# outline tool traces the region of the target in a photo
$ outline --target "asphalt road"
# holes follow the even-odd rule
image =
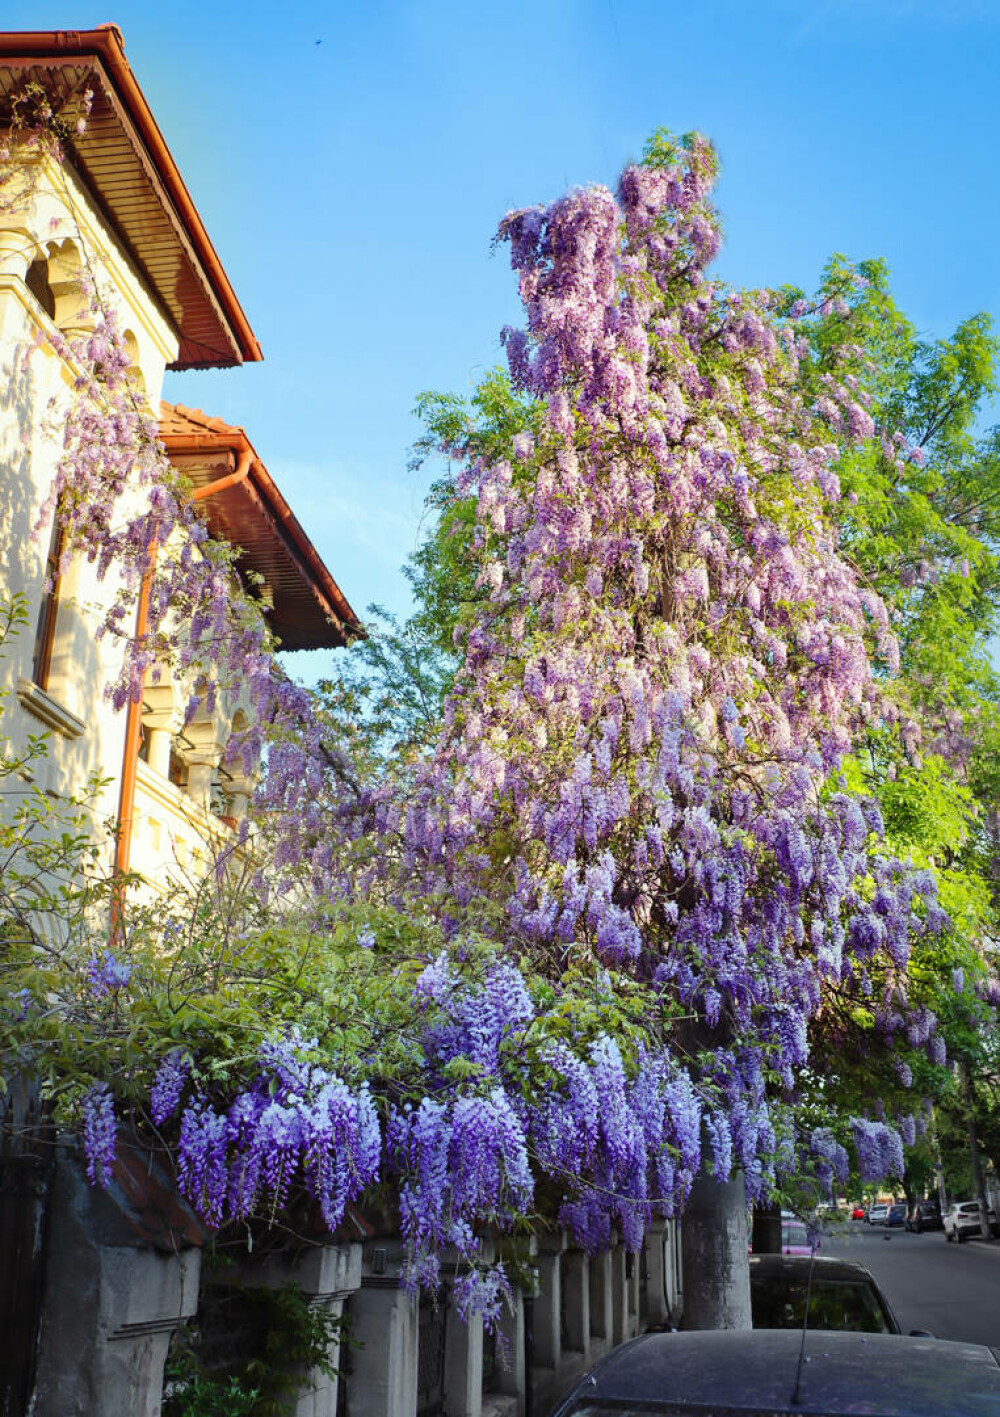
[[[938,1338],[1000,1345],[1000,1241],[971,1240],[961,1244],[946,1242],[942,1231],[913,1234],[897,1228],[890,1230],[850,1221],[833,1234],[822,1238],[819,1254],[854,1259],[864,1264],[873,1274],[893,1308],[904,1334],[915,1328],[929,1330]]]

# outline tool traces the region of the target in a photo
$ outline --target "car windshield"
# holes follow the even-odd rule
[[[823,1278],[814,1275],[810,1299],[809,1327],[872,1333],[889,1332],[890,1328],[871,1287],[864,1282]],[[752,1314],[754,1328],[802,1328],[806,1288],[806,1281],[777,1276],[753,1275],[751,1279]]]

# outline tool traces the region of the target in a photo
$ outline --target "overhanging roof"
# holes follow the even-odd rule
[[[262,359],[261,350],[143,94],[125,57],[121,32],[109,24],[90,31],[0,32],[0,122],[12,96],[33,80],[44,87],[57,114],[67,120],[72,137],[66,141],[67,158],[80,175],[178,333],[181,347],[171,368],[225,367]],[[75,122],[84,112],[84,91],[93,90],[93,106],[83,135],[75,135]]]
[[[284,650],[339,647],[364,634],[358,618],[242,430],[195,409],[163,402],[160,406],[160,435],[172,463],[188,478],[197,494],[223,479],[219,488],[200,499],[212,535],[242,549],[241,565],[258,573],[274,600],[267,617]],[[248,464],[246,476],[238,481],[232,477],[242,460]]]

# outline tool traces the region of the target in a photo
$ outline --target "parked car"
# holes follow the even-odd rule
[[[923,1230],[938,1230],[943,1228],[943,1222],[938,1202],[933,1199],[927,1199],[915,1203],[911,1208],[906,1221],[906,1229],[920,1234]]]
[[[782,1218],[782,1255],[810,1257],[814,1247],[810,1244],[806,1224],[800,1220]]]
[[[807,1287],[810,1293],[809,1328],[876,1333],[901,1333],[900,1326],[870,1271],[859,1262],[822,1257],[812,1259],[784,1254],[751,1256],[750,1277],[753,1324],[755,1328],[802,1328]],[[812,1270],[811,1289],[809,1277],[810,1266]]]
[[[864,1206],[858,1205],[853,1207],[851,1216],[852,1220],[864,1220],[866,1217],[866,1212]]]
[[[907,1207],[905,1202],[896,1202],[889,1206],[885,1219],[883,1223],[888,1227],[904,1227],[907,1219]]]
[[[805,1335],[805,1361],[800,1365],[801,1331],[756,1329],[751,1331],[709,1331],[648,1334],[617,1348],[580,1381],[552,1417],[619,1417],[639,1413],[655,1417],[703,1417],[724,1412],[725,1417],[791,1417],[835,1417],[862,1412],[871,1417],[971,1417],[1000,1411],[1000,1363],[992,1350],[984,1346],[907,1337],[897,1334],[824,1331]]]
[[[877,1203],[870,1206],[866,1217],[867,1223],[874,1225],[883,1225],[889,1208],[887,1204]]]
[[[981,1222],[978,1201],[954,1202],[943,1215],[943,1226],[946,1240],[962,1243],[970,1236],[981,1236]],[[996,1211],[991,1206],[987,1211],[987,1221],[991,1234],[1000,1233]]]

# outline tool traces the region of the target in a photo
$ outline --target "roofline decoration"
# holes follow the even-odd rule
[[[30,73],[34,68],[54,74],[90,63],[107,99],[106,117],[117,139],[127,146],[128,203],[121,197],[122,169],[118,163],[112,172],[107,164],[108,130],[97,123],[66,143],[69,159],[79,171],[179,331],[182,349],[171,368],[222,367],[262,360],[262,352],[145,97],[125,57],[122,35],[115,25],[105,25],[90,31],[0,32],[0,69]],[[172,245],[170,259],[188,277],[182,294],[175,279],[158,279],[149,266],[153,240]],[[160,230],[151,238],[143,215],[155,203],[160,208]],[[190,335],[195,317],[200,327],[214,330],[212,342]]]
[[[214,520],[212,501],[225,499],[234,520],[241,515],[240,503],[249,503],[257,520],[266,524],[273,538],[309,588],[330,631],[327,638],[308,645],[294,646],[286,643],[286,648],[342,645],[365,635],[363,626],[255,450],[243,428],[228,425],[197,410],[164,402],[161,406],[161,439],[171,460],[203,457],[207,466],[220,455],[230,455],[237,470],[219,481],[215,495],[204,500],[210,524]],[[184,426],[171,430],[167,421]]]

